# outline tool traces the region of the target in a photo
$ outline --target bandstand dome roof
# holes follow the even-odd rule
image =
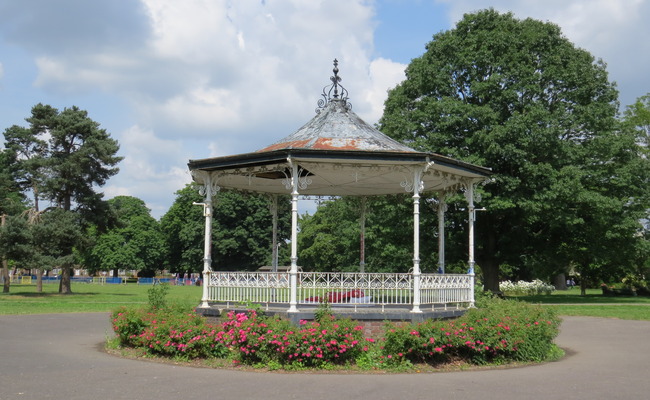
[[[433,153],[420,152],[396,141],[366,123],[353,112],[347,100],[347,92],[340,84],[336,59],[330,92],[334,89],[334,98],[329,97],[325,90],[316,116],[295,132],[275,143],[253,152],[229,156],[190,160],[188,164],[195,181],[203,184],[202,171],[216,178],[218,187],[264,193],[287,194],[293,163],[299,166],[299,175],[303,182],[300,191],[300,195],[329,196],[366,196],[404,193],[405,189],[413,185],[413,170],[422,168],[422,192],[452,189],[463,181],[474,182],[484,180],[490,173],[489,169]]]

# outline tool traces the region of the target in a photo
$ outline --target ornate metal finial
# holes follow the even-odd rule
[[[320,113],[320,111],[326,107],[332,100],[342,100],[344,105],[347,109],[351,109],[351,105],[348,101],[348,92],[340,83],[341,79],[338,75],[339,70],[338,67],[338,60],[334,58],[333,64],[334,66],[333,71],[334,75],[330,77],[332,84],[324,87],[322,95],[323,99],[318,100],[318,108],[316,109],[316,113]],[[340,94],[338,93],[340,88]]]
[[[330,79],[333,83],[334,93],[333,98],[337,100],[339,96],[338,91],[339,81],[340,83],[341,79],[338,75],[339,70],[338,67],[338,60],[334,59],[333,63],[334,67],[333,70],[334,76],[330,77]]]

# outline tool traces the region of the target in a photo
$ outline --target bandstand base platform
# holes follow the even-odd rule
[[[375,306],[344,304],[329,304],[333,314],[340,318],[347,318],[358,321],[364,326],[382,324],[387,321],[393,322],[416,323],[431,319],[444,319],[457,318],[466,312],[465,308],[445,306],[440,305],[421,307],[421,312],[413,313],[411,309],[403,306],[385,306],[381,307]],[[264,315],[284,318],[297,325],[302,320],[310,321],[315,319],[315,314],[318,309],[318,304],[300,304],[297,312],[288,312],[287,304],[260,304],[261,311]],[[222,303],[213,303],[207,308],[197,308],[196,312],[210,319],[220,319],[232,311],[239,312],[247,312],[247,308],[242,306]]]

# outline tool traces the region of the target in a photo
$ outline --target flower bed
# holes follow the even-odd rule
[[[421,363],[437,366],[460,361],[473,364],[502,363],[517,361],[540,361],[546,359],[554,350],[553,340],[558,332],[559,320],[550,310],[518,302],[490,298],[479,308],[473,309],[458,319],[429,321],[418,324],[386,324],[381,340],[363,336],[363,328],[353,321],[338,319],[327,312],[320,313],[317,321],[301,321],[299,326],[292,325],[289,321],[269,318],[252,311],[236,314],[232,311],[224,322],[211,324],[193,312],[181,312],[165,309],[154,311],[139,309],[120,308],[112,313],[112,321],[117,340],[121,346],[138,348],[149,354],[182,359],[211,358],[228,358],[236,365],[264,366],[273,369],[326,368],[338,365],[365,369],[402,368]]]
[[[443,364],[456,360],[462,360],[475,364],[495,363],[499,364],[517,361],[544,361],[554,350],[553,339],[557,336],[560,320],[551,309],[508,300],[493,299],[484,303],[481,308],[471,309],[463,316],[453,321],[428,321],[418,324],[411,324],[401,327],[387,327],[382,353],[383,360],[388,363],[416,363]]]

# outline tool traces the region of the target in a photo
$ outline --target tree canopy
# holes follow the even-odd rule
[[[107,201],[109,209],[109,213],[114,221],[103,233],[97,225],[89,226],[88,233],[90,242],[84,252],[85,265],[91,272],[100,271],[113,271],[115,277],[119,269],[139,271],[141,275],[153,276],[157,270],[163,269],[162,264],[166,254],[165,242],[157,221],[150,215],[150,211],[143,200],[129,196],[118,196]]]
[[[649,93],[636,99],[635,103],[627,107],[624,113],[624,120],[627,125],[638,133],[638,139],[646,151],[647,152],[650,145],[650,93]]]
[[[645,213],[648,167],[629,131],[621,129],[616,118],[618,103],[615,85],[609,82],[605,64],[567,40],[556,25],[531,19],[518,20],[510,13],[502,14],[490,9],[466,15],[453,29],[435,35],[422,56],[412,60],[406,71],[406,80],[389,92],[380,126],[385,133],[418,149],[435,152],[493,168],[493,180],[484,186],[481,205],[488,209],[477,220],[477,260],[487,289],[498,290],[499,266],[508,264],[523,269],[544,267],[549,274],[565,271],[572,265],[585,272],[595,266],[628,264],[621,256],[623,247],[634,253],[638,221]]]
[[[213,216],[213,238],[212,259],[213,270],[252,270],[271,263],[272,229],[272,216],[269,208],[270,199],[262,195],[254,194],[244,194],[232,191],[221,191],[215,198]],[[192,204],[204,201],[195,185],[188,185],[176,193],[176,198],[169,210],[161,219],[161,227],[169,253],[166,264],[173,272],[201,272],[203,264],[204,220],[202,208]],[[281,196],[279,202],[279,242],[285,241],[289,237],[290,205],[286,196]]]
[[[61,230],[53,233],[61,236],[47,237],[43,236],[42,240],[56,241],[57,251],[55,258],[63,268],[61,293],[70,293],[70,275],[76,242],[63,238],[73,236],[64,223],[75,221],[77,225],[104,220],[106,208],[101,193],[96,192],[96,188],[104,185],[110,177],[119,172],[115,165],[122,159],[116,155],[119,148],[118,144],[99,124],[88,117],[88,113],[75,106],[60,111],[53,107],[39,103],[32,108],[30,117],[26,118],[29,127],[12,126],[4,131],[6,152],[9,160],[9,169],[22,193],[30,192],[33,197],[33,209],[36,214],[40,213],[39,200],[47,200],[50,206],[45,212],[42,219],[47,220],[46,214],[53,213],[58,209],[77,214],[73,217],[66,213],[56,215],[60,217]],[[60,246],[68,246],[65,250]]]
[[[300,220],[299,251],[299,263],[305,270],[328,271],[359,271],[361,241],[360,237],[361,199],[353,197],[344,197],[322,203],[313,215],[303,215]],[[365,272],[406,272],[412,267],[413,251],[413,213],[411,199],[406,195],[370,197],[366,199],[365,246]],[[433,272],[437,270],[437,235],[434,209],[423,205],[420,216],[422,225],[433,229],[421,229],[420,266],[423,272]]]

